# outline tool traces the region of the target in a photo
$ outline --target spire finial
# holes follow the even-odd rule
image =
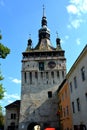
[[[47,20],[45,14],[45,8],[43,4],[43,15],[41,23],[42,21],[42,27],[45,26],[47,26]]]
[[[43,3],[43,16],[45,16],[45,7]]]

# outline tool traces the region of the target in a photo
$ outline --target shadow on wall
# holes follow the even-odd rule
[[[43,104],[38,105],[39,101],[37,100],[34,101],[30,103],[29,101],[29,105],[30,104],[27,110],[26,110],[24,114],[25,118],[23,122],[27,122],[26,127],[27,129],[25,130],[38,130],[43,129],[43,130],[48,127],[50,126],[52,128],[58,128],[59,126],[58,119],[59,119],[57,114],[58,104],[57,92],[55,92],[52,96],[52,98],[48,98]],[[35,127],[36,126],[38,127]]]

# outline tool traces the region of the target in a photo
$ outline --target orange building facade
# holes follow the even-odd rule
[[[69,90],[68,81],[65,79],[59,87],[58,92],[58,100],[59,98],[58,105],[58,113],[57,113],[59,117],[60,123],[60,130],[73,130],[72,116],[71,112],[70,99],[70,95]]]

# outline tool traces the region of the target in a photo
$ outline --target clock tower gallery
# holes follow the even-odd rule
[[[22,53],[23,57],[22,62],[22,69],[21,76],[22,74],[21,93],[21,102],[20,115],[19,126],[19,130],[32,130],[35,125],[40,125],[41,129],[43,129],[48,126],[57,128],[59,127],[58,122],[58,117],[56,113],[57,113],[58,106],[57,101],[58,103],[57,92],[58,87],[63,80],[66,74],[66,60],[64,54],[64,50],[62,50],[60,40],[57,36],[56,41],[56,47],[54,47],[51,45],[50,36],[50,31],[47,26],[47,20],[45,15],[44,14],[44,8],[43,10],[43,16],[41,22],[41,29],[39,29],[38,34],[39,40],[38,38],[38,43],[35,48],[32,48],[32,41],[30,38],[28,41],[27,47],[25,52]]]

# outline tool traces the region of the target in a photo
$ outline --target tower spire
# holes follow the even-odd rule
[[[47,26],[47,19],[45,13],[45,8],[43,4],[43,15],[42,13],[43,17],[42,15],[41,25],[41,29],[39,29],[39,42],[40,44],[41,40],[45,38],[50,40],[50,31]]]
[[[45,26],[47,26],[47,20],[45,14],[45,8],[43,4],[43,12],[42,23],[42,27]]]

